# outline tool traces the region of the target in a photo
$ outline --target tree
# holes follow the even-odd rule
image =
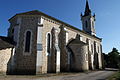
[[[108,54],[102,53],[103,55],[103,65],[104,69],[106,67],[108,67]]]
[[[113,48],[111,52],[109,53],[108,54],[108,59],[107,66],[111,68],[118,68],[119,67],[120,59],[120,55],[118,54],[120,54],[116,48]]]

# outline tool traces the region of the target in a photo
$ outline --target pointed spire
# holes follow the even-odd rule
[[[85,16],[87,16],[91,14],[91,9],[90,11],[88,0],[86,0],[86,5],[85,12]]]

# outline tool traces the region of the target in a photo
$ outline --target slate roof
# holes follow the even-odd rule
[[[0,50],[3,49],[10,48],[14,47],[14,43],[11,38],[5,37],[4,36],[0,36]]]
[[[15,16],[24,15],[39,15],[47,17],[56,21],[62,24],[64,24],[64,25],[76,30],[88,35],[92,37],[100,40],[101,42],[102,38],[98,38],[97,36],[91,35],[86,32],[75,27],[62,21],[55,18],[46,14],[42,12],[37,10],[32,10],[34,11],[23,12],[25,13],[19,13],[14,16],[13,17],[9,19],[9,21],[15,17]]]

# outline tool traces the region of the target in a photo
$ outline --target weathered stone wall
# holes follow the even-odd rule
[[[37,54],[36,50],[37,51],[36,47],[37,41],[36,42],[37,38],[37,26],[38,18],[33,16],[21,16],[22,18],[20,29],[19,37],[19,41],[18,45],[19,44],[17,48],[16,49],[15,57],[16,59],[15,64],[16,62],[15,70],[16,74],[35,74],[36,70],[36,52]],[[30,44],[31,48],[29,49],[31,49],[29,53],[27,53],[23,50],[25,50],[25,34],[27,30],[30,30],[32,32],[31,37],[31,46]]]
[[[88,66],[88,46],[87,48],[88,45],[82,42],[77,40],[76,38],[75,40],[70,43],[69,46],[69,47],[72,51],[73,52],[71,56],[72,60],[71,65],[71,71],[85,71],[89,69]]]
[[[8,30],[8,37],[12,37],[13,35],[13,31],[12,33],[13,28],[17,25],[17,17],[13,18],[13,19],[8,22],[10,22],[10,26]]]
[[[60,67],[60,71],[63,72],[69,71],[68,70],[68,55],[66,47],[67,43],[66,45],[66,31],[63,25],[60,27],[61,31],[60,29],[59,40],[60,52],[61,62],[59,63],[61,63]]]
[[[89,51],[88,49],[89,54],[88,55],[90,56],[87,56],[91,59],[88,59],[92,62],[90,62],[91,66],[91,69],[94,69],[94,52],[95,54],[94,50],[95,46],[94,48],[94,42],[99,43],[101,43],[99,40],[92,37],[91,36],[81,32],[77,30],[71,28],[67,26],[63,26],[65,27],[68,34],[68,44],[70,40],[71,41],[73,39],[75,39],[76,35],[76,34],[80,34],[82,38],[82,41],[85,43],[87,43],[86,40],[89,39],[89,47],[88,45],[89,49],[88,47]],[[46,37],[45,37],[47,33],[51,31],[52,27],[54,27],[58,29],[59,30],[60,30],[59,26],[60,28],[60,25],[63,25],[61,23],[57,23],[56,21],[46,18],[44,18],[43,25],[43,32],[44,30],[43,35],[43,50],[44,62],[44,66],[43,64],[44,68],[43,70],[46,70],[45,73],[47,70],[47,69],[46,65],[47,67],[47,63],[46,48]],[[60,38],[63,39],[63,37]],[[93,48],[91,46],[92,44]]]
[[[101,44],[100,40],[83,32],[80,31],[72,28],[68,26],[64,25],[64,24],[51,19],[44,16],[36,16],[28,15],[24,16],[20,16],[22,19],[20,27],[20,31],[19,35],[20,33],[18,40],[19,38],[18,48],[17,46],[15,53],[16,51],[15,56],[16,60],[15,61],[16,65],[15,70],[16,68],[16,72],[21,73],[26,73],[23,71],[29,72],[27,73],[33,72],[31,73],[35,73],[36,69],[36,60],[37,56],[36,58],[37,50],[37,37],[38,21],[39,23],[38,18],[42,18],[43,19],[42,22],[42,34],[41,38],[42,36],[42,42],[41,40],[42,45],[42,49],[41,53],[42,61],[41,59],[42,63],[41,62],[42,66],[40,67],[40,71],[37,72],[43,73],[47,73],[48,69],[48,67],[51,67],[48,64],[48,56],[49,58],[47,51],[47,34],[50,33],[51,35],[51,31],[54,26],[56,30],[57,29],[58,33],[57,31],[58,35],[60,32],[60,26],[63,25],[66,30],[64,30],[68,33],[68,37],[65,38],[69,38],[63,40],[66,40],[66,43],[65,43],[67,46],[67,39],[68,40],[68,44],[72,39],[75,39],[77,33],[78,34],[83,37],[81,41],[85,43],[87,43],[86,40],[89,39],[89,44],[88,48],[90,53],[89,55],[91,59],[90,58],[91,62],[91,66],[93,69],[94,53],[94,48],[93,49],[92,51],[91,44],[93,45],[93,48],[94,46],[94,42]],[[31,30],[32,32],[32,38],[31,51],[30,55],[29,53],[25,53],[24,51],[25,41],[25,34],[26,30]],[[16,23],[17,24],[16,18],[11,21],[9,22],[11,22],[11,26],[10,31],[12,30],[12,25],[13,27]],[[64,38],[62,35],[59,40],[61,40]],[[100,56],[99,57],[99,64],[101,60],[100,57]],[[66,53],[65,57],[67,57],[68,57]],[[99,52],[99,55],[102,53],[100,52]],[[61,57],[61,59],[64,58],[64,57]],[[9,33],[10,35],[12,34],[10,33]],[[67,61],[66,59],[68,58],[64,59]]]
[[[7,70],[7,69],[10,65],[7,64],[10,62],[12,48],[6,48],[8,49],[4,49],[0,50],[0,73],[2,73],[6,74]]]
[[[47,71],[48,67],[51,67],[49,66],[48,65],[48,57],[50,57],[51,59],[51,57],[47,55],[47,43],[46,45],[47,41],[46,43],[47,39],[46,41],[47,37],[47,34],[50,33],[51,34],[51,31],[54,26],[56,30],[57,28],[59,34],[60,29],[59,31],[60,24],[48,18],[44,17],[41,18],[45,19],[43,21],[43,31],[42,35],[43,33],[42,37],[42,41],[43,47],[42,45],[43,49],[43,60],[42,73],[47,73],[48,69]],[[54,62],[53,66],[55,64]],[[50,54],[52,54],[51,52]],[[51,36],[52,36],[53,35],[51,35]],[[52,40],[52,39],[51,38],[51,40]],[[52,42],[51,41],[51,43],[52,43]],[[49,62],[49,64],[50,64],[50,63]],[[52,64],[51,63],[51,65],[52,65]]]

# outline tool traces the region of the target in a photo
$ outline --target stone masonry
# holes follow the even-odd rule
[[[86,5],[86,7],[84,15],[81,14],[81,18],[83,26],[83,30],[81,30],[77,28],[48,15],[37,10],[27,12],[23,13],[17,14],[10,19],[9,20],[10,24],[10,28],[8,30],[8,37],[12,38],[15,43],[14,47],[15,47],[14,55],[12,56],[13,60],[11,64],[15,64],[14,65],[12,70],[14,74],[37,74],[59,72],[82,71],[98,69],[102,69],[102,60],[101,56],[102,50],[101,44],[102,40],[96,36],[94,24],[95,22],[95,15],[92,15],[87,0]]]

